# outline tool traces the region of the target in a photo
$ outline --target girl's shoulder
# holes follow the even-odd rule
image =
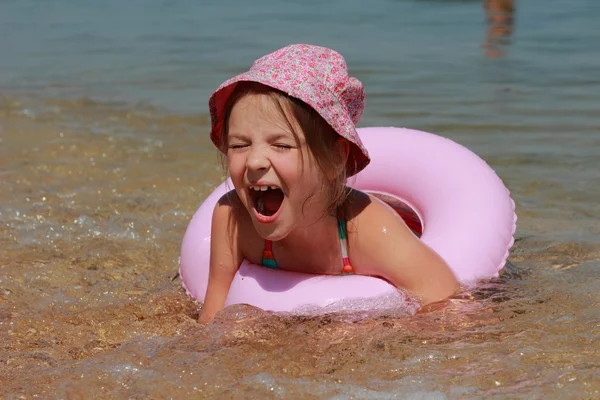
[[[377,197],[357,190],[352,190],[344,206],[348,236],[349,254],[353,265],[357,273],[364,274],[373,274],[377,271],[370,270],[373,264],[381,264],[380,256],[394,252],[394,248],[403,247],[418,240],[412,233],[395,210]]]
[[[355,189],[351,189],[348,197],[344,203],[343,208],[343,213],[350,230],[353,226],[356,229],[360,224],[365,229],[369,229],[375,225],[379,225],[381,221],[397,220],[397,222],[402,222],[402,220],[395,210],[380,199],[373,195]]]

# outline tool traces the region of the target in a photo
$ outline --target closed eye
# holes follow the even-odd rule
[[[274,144],[273,146],[280,150],[288,150],[293,148],[293,147],[287,144],[283,144],[279,143],[281,144]]]
[[[230,146],[229,144],[229,149],[239,149],[244,148],[249,146],[246,144],[231,144]]]

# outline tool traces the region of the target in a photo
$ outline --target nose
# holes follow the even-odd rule
[[[259,171],[268,169],[269,165],[269,160],[266,153],[265,149],[261,146],[257,146],[251,148],[250,152],[246,161],[246,165],[249,170],[254,171]]]

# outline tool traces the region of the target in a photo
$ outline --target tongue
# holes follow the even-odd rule
[[[271,189],[266,191],[262,193],[262,197],[263,213],[267,215],[271,215],[277,212],[277,211],[281,205],[282,199],[282,194],[280,190],[275,190]]]

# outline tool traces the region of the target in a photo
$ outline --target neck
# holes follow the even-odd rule
[[[316,222],[311,223],[303,227],[297,227],[292,231],[283,239],[277,242],[282,248],[304,248],[309,249],[312,251],[318,251],[320,247],[326,248],[331,245],[332,238],[337,238],[337,235],[333,234],[333,232],[337,232],[337,217],[328,214],[316,220]]]

